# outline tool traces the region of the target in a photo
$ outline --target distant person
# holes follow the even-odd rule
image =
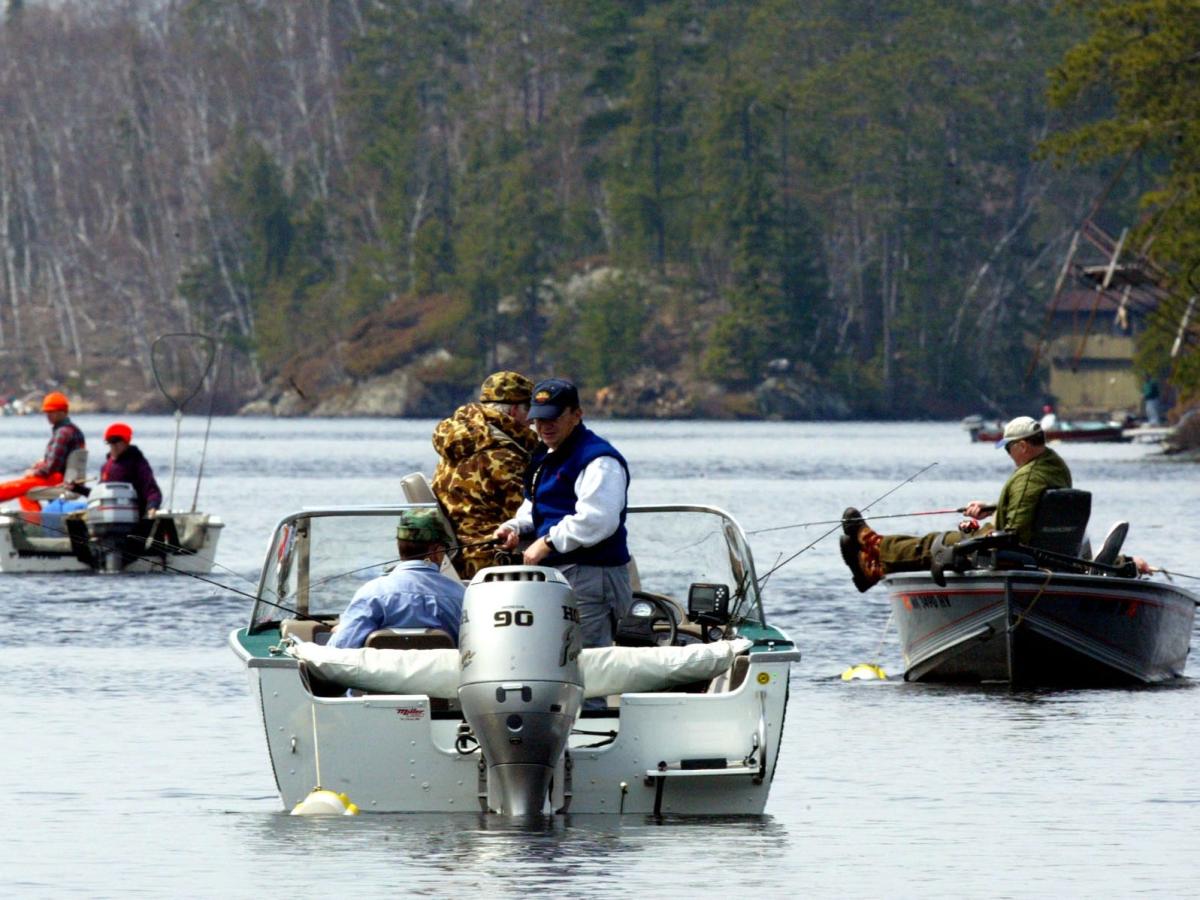
[[[522,555],[526,565],[548,565],[562,570],[579,602],[583,647],[602,647],[612,645],[617,621],[628,611],[632,598],[628,566],[630,559],[625,525],[629,479],[627,462],[609,442],[585,427],[576,386],[567,380],[552,377],[534,386],[529,417],[544,445],[534,456],[525,477],[525,499],[513,518],[499,527],[494,535],[506,550],[515,549],[522,534],[535,538]]]
[[[436,426],[431,440],[439,456],[431,488],[454,525],[460,550],[453,563],[460,576],[467,581],[480,569],[494,564],[495,546],[484,546],[497,526],[513,516],[523,500],[523,475],[534,450],[540,445],[537,436],[527,425],[533,381],[514,371],[500,371],[488,376],[481,385],[478,401],[463,405]]]
[[[109,426],[103,438],[108,446],[108,456],[101,469],[99,482],[124,482],[132,485],[137,494],[140,518],[152,517],[162,504],[162,493],[156,482],[151,466],[137,446],[131,444],[132,430],[128,424],[117,422]]]
[[[1045,436],[1040,423],[1029,417],[1018,417],[1007,423],[1000,442],[1017,468],[1007,480],[996,503],[974,500],[964,507],[966,517],[957,531],[929,533],[923,536],[880,535],[868,526],[857,509],[848,507],[843,514],[843,535],[840,540],[842,557],[851,572],[856,588],[863,593],[886,575],[897,572],[929,570],[936,547],[952,545],[968,537],[982,536],[993,531],[1016,532],[1020,543],[1028,543],[1032,535],[1035,511],[1045,490],[1072,487],[1072,478],[1067,465],[1055,451],[1045,445]],[[994,523],[981,526],[977,520],[994,514]]]
[[[1040,424],[1043,432],[1047,432],[1058,429],[1059,425],[1059,419],[1052,404],[1045,404],[1042,410],[1043,414],[1040,420]]]
[[[400,562],[388,573],[373,579],[360,587],[340,617],[328,645],[343,648],[361,648],[372,631],[387,628],[431,628],[446,631],[457,646],[462,613],[464,585],[440,573],[440,566],[451,542],[435,510],[403,510],[397,529],[397,545]]]
[[[52,429],[52,434],[41,460],[27,468],[22,477],[0,483],[0,501],[20,498],[22,508],[31,511],[40,509],[39,504],[23,496],[30,490],[40,487],[53,487],[63,483],[69,455],[74,451],[86,448],[84,433],[69,419],[69,403],[67,397],[59,392],[50,392],[43,398],[42,409]]]
[[[1148,425],[1157,426],[1162,424],[1160,404],[1160,387],[1158,381],[1151,376],[1147,376],[1142,387],[1142,393],[1144,408],[1144,414]]]

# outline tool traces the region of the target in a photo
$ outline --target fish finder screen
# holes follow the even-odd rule
[[[688,603],[690,617],[694,618],[699,615],[714,615],[720,617],[728,617],[729,591],[726,585],[697,583],[690,585]]]

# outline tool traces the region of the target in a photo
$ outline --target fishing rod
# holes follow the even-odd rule
[[[1160,573],[1170,580],[1174,577],[1183,578],[1193,580],[1200,581],[1200,576],[1186,574],[1160,567],[1150,567],[1151,574]]]
[[[178,455],[183,409],[200,391],[214,362],[216,343],[210,336],[192,332],[179,332],[160,335],[151,346],[151,367],[156,384],[163,395],[174,408],[175,431],[172,458],[170,489],[168,497],[168,508],[173,507],[178,465]],[[200,369],[199,377],[183,377],[195,374],[187,368]]]
[[[94,544],[105,552],[118,552],[142,560],[167,572],[188,576],[202,582],[312,621],[322,620],[288,606],[268,600],[259,594],[251,594],[240,589],[190,571],[173,566],[160,559],[130,551],[119,544],[97,538],[89,537],[89,544]],[[328,576],[310,584],[310,588],[363,571],[403,561],[400,557],[374,562],[365,566]],[[407,559],[425,559],[440,552],[449,553],[454,551],[497,543],[493,537],[479,541],[447,545],[443,551],[434,550]],[[73,536],[66,529],[43,523],[39,527],[56,532],[74,540]],[[252,579],[212,560],[205,560],[218,566],[231,574],[257,585]],[[164,548],[177,549],[174,545],[153,541]],[[279,591],[266,587],[275,597],[279,598]],[[29,522],[23,515],[19,515],[24,521]]]
[[[839,519],[836,525],[787,558],[779,563],[758,579],[759,589],[773,573],[811,548],[841,527],[843,520]],[[864,512],[915,479],[937,465],[936,461],[927,465],[866,505],[861,509]]]
[[[756,589],[760,591],[772,574],[811,548],[840,527],[842,521],[840,518],[835,526],[787,558],[777,563],[755,582]],[[724,637],[729,637],[733,624],[737,621],[742,606],[748,596],[749,578],[747,573],[737,588],[736,601],[725,629]],[[863,507],[861,511],[866,511],[937,465],[936,461],[925,466]]]
[[[965,507],[879,515],[870,517],[876,520],[903,517],[916,517],[956,513],[963,514],[967,511]],[[809,527],[821,525],[840,524],[842,519],[826,520],[796,523],[748,531],[747,535],[753,535],[794,528]],[[994,511],[994,507],[985,507]]]
[[[124,547],[110,543],[106,540],[88,535],[88,542],[93,543],[102,550],[109,552],[119,552],[142,559],[153,565],[159,565],[171,571],[176,571],[182,574],[196,574],[176,569],[142,553],[130,552]],[[197,553],[184,551],[189,555],[197,558],[251,584],[258,585],[254,579],[217,562],[212,558],[201,556]],[[148,535],[144,537],[146,550],[158,550],[163,553],[184,549],[175,544],[153,538]],[[37,526],[69,538],[73,541],[77,540],[68,529],[38,521]],[[23,520],[28,524],[33,524],[24,511],[14,513],[7,513]]]

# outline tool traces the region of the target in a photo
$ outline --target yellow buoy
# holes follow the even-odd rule
[[[845,681],[860,680],[887,680],[888,677],[885,671],[880,666],[873,664],[857,664],[845,670],[841,675],[841,680]]]
[[[345,793],[336,793],[332,791],[318,788],[313,790],[308,796],[293,808],[290,815],[359,815],[359,809],[349,798]]]

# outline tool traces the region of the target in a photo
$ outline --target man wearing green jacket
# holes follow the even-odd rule
[[[842,555],[860,592],[865,592],[884,576],[896,572],[929,570],[935,548],[956,543],[967,537],[978,537],[997,530],[1015,532],[1023,544],[1031,538],[1037,504],[1045,490],[1072,487],[1071,473],[1063,459],[1045,444],[1045,436],[1039,423],[1030,417],[1018,417],[1007,424],[1000,442],[1017,467],[1003,487],[998,502],[972,501],[962,508],[967,517],[960,525],[958,531],[929,533],[923,536],[879,535],[867,525],[857,509],[848,508],[843,515]],[[980,526],[977,520],[994,514],[994,524]]]

